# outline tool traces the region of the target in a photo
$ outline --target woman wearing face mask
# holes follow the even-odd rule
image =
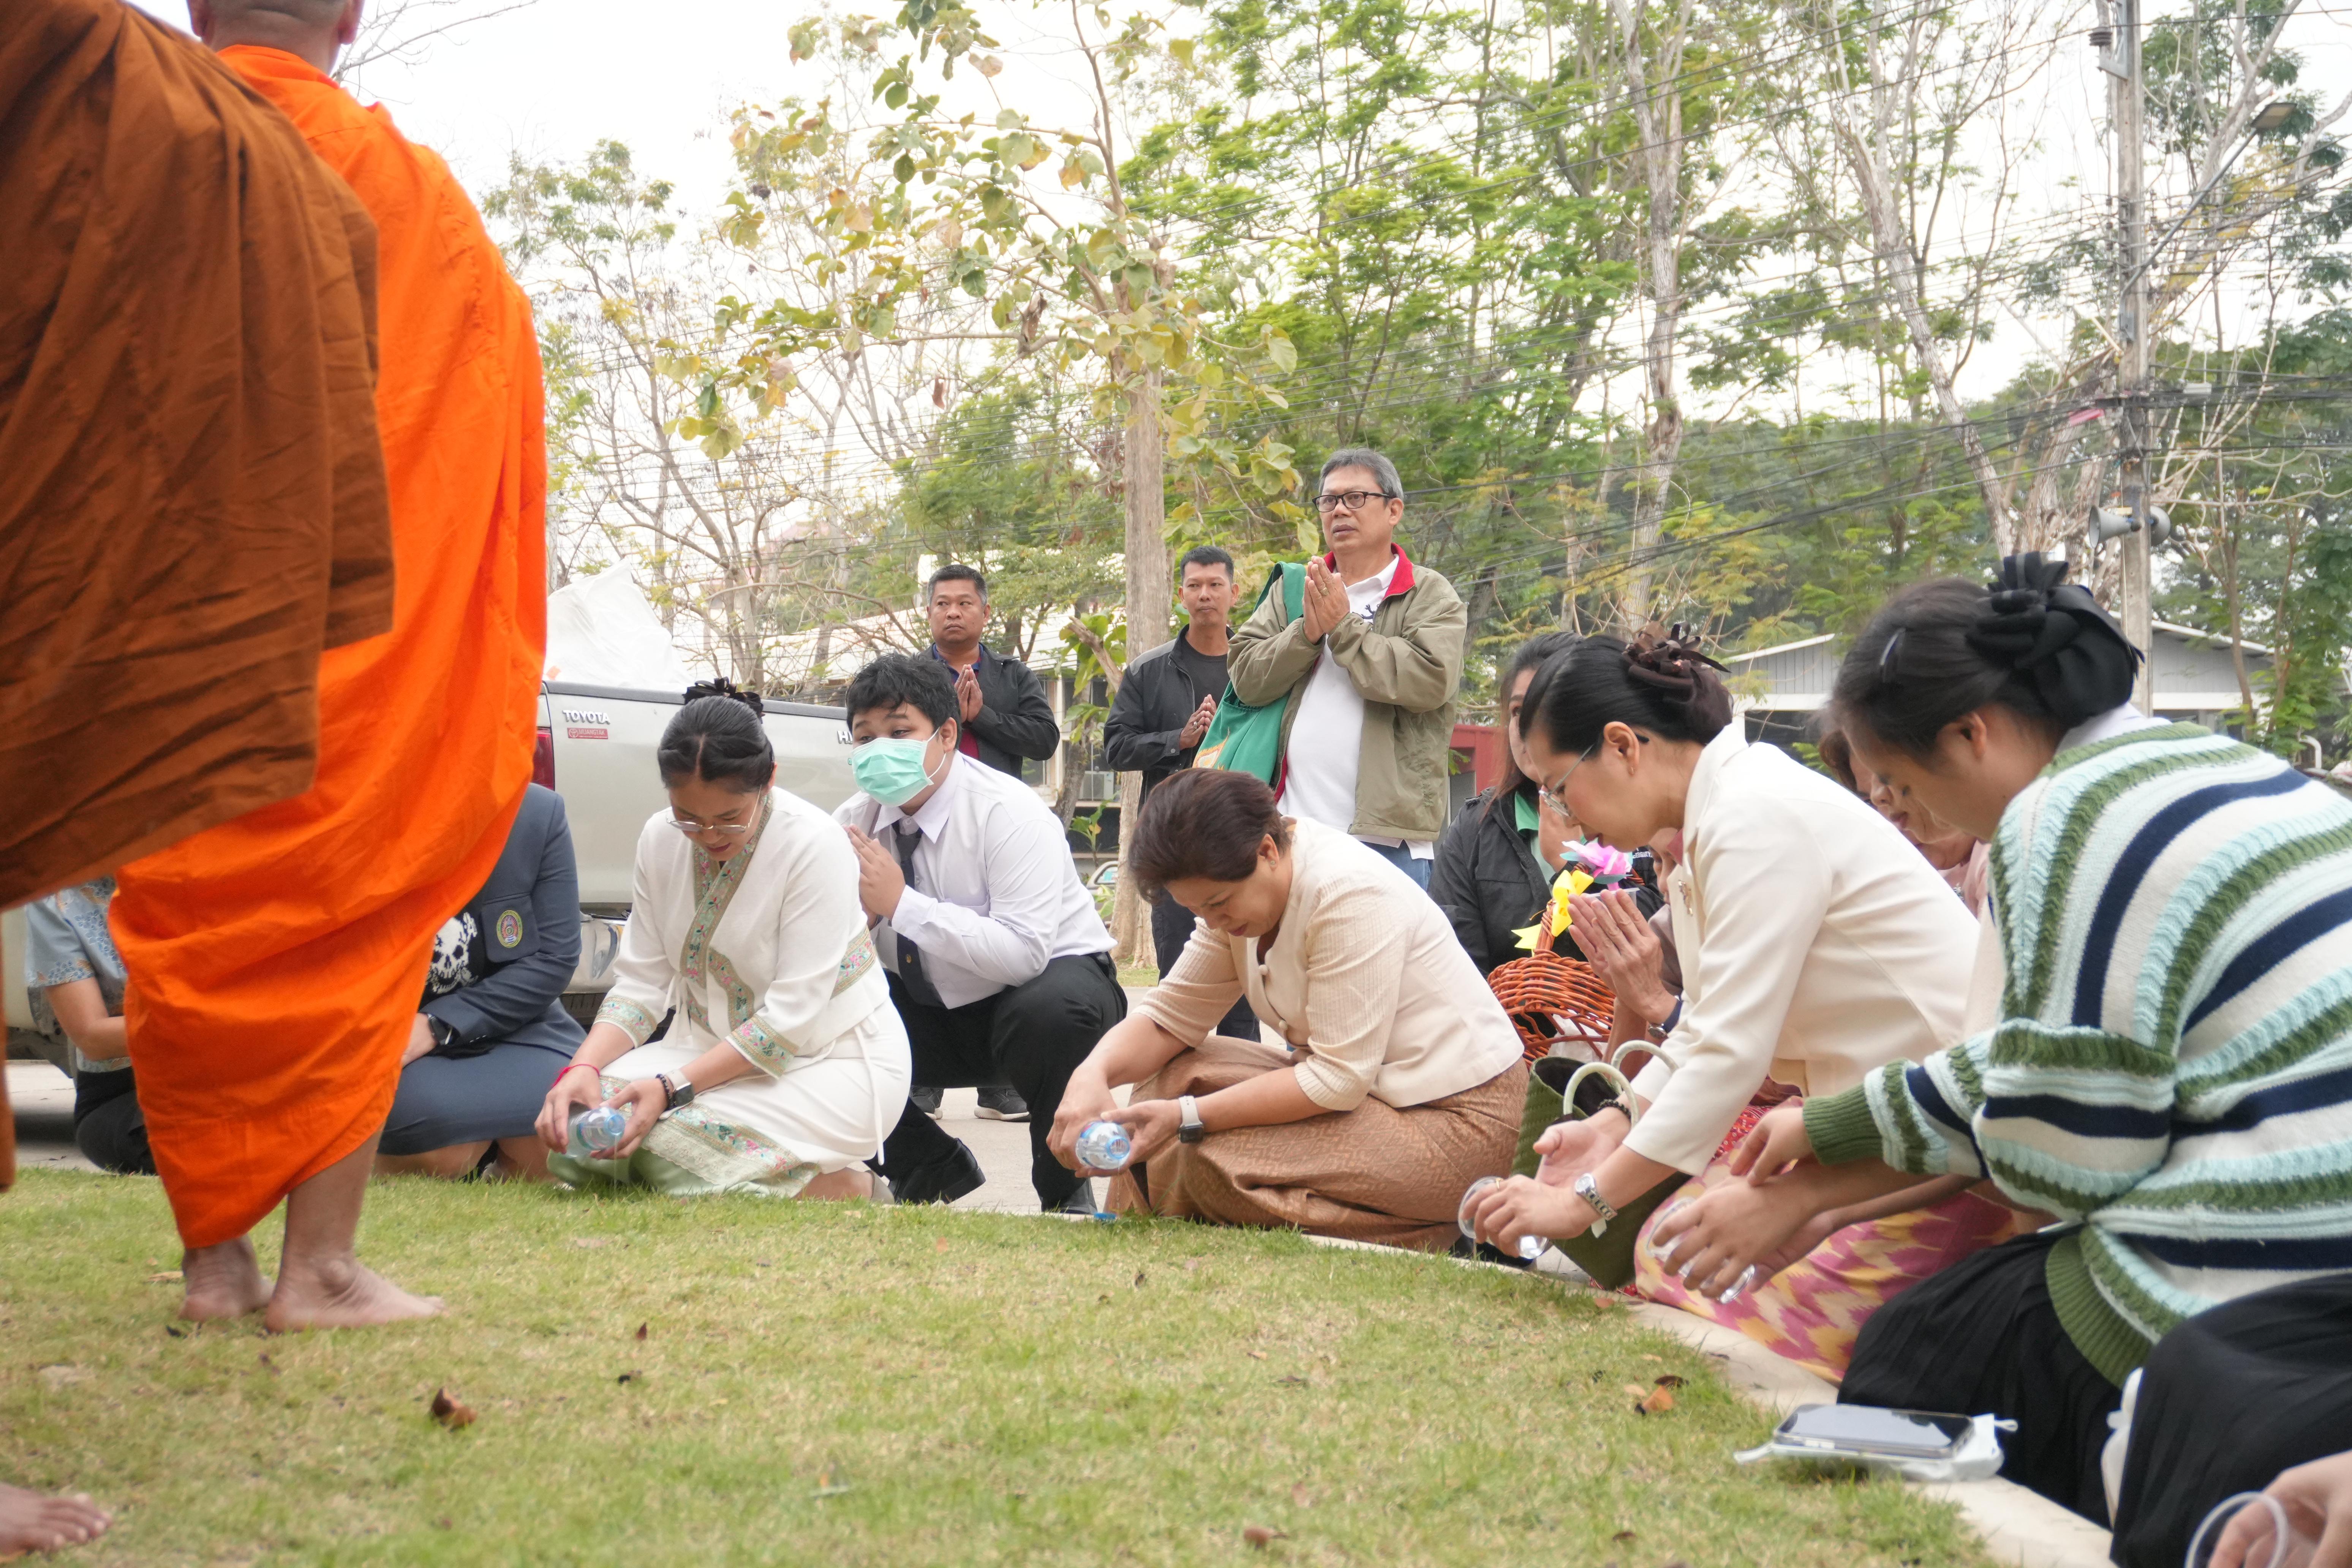
[[[2136,654],[2084,590],[2063,583],[2064,563],[2012,556],[1991,589],[1948,579],[1902,593],[1865,629],[1841,668],[1832,699],[1860,762],[1937,817],[1993,842],[2001,1009],[1950,1048],[1764,1121],[1734,1162],[1750,1178],[1670,1221],[1696,1285],[1711,1291],[1819,1209],[1943,1173],[1990,1177],[2007,1194],[2067,1222],[1979,1254],[1911,1291],[1865,1324],[1842,1394],[1857,1403],[1995,1414],[2016,1421],[2002,1474],[2103,1523],[2108,1511],[2100,1458],[2124,1383],[2174,1325],[2266,1288],[2352,1270],[2352,804],[2269,755],[2189,724],[2156,724],[2128,706]]]
[[[536,1130],[551,1150],[550,1173],[575,1185],[635,1182],[678,1195],[722,1191],[827,1198],[871,1195],[866,1170],[904,1104],[909,1075],[907,1037],[890,1003],[858,900],[856,858],[825,813],[773,785],[774,763],[759,698],[719,681],[696,686],[667,729],[656,755],[671,805],[646,822],[636,852],[632,913],[615,963],[615,979],[585,1040],[549,1090]],[[622,1142],[604,1159],[569,1147],[573,1117],[602,1103],[626,1112]],[[668,1014],[667,1034],[647,1043]]]
[[[1772,745],[1749,746],[1711,663],[1681,638],[1643,635],[1631,643],[1591,637],[1539,671],[1522,716],[1526,744],[1538,778],[1602,841],[1624,848],[1678,833],[1683,857],[1665,889],[1685,986],[1682,1010],[1656,1057],[1633,1082],[1640,1124],[1615,1109],[1545,1133],[1543,1171],[1487,1193],[1478,1212],[1482,1237],[1507,1247],[1525,1233],[1561,1238],[1595,1226],[1676,1173],[1699,1175],[1767,1078],[1807,1094],[1836,1093],[1890,1060],[1919,1060],[1960,1033],[1977,930],[1964,908],[1908,841],[1867,804]],[[1947,1215],[1916,1269],[1878,1288],[1881,1295],[1947,1259],[2009,1234],[2011,1216],[1949,1183],[1832,1217],[1841,1224],[1961,1199],[1966,1213]],[[1797,1328],[1825,1316],[1858,1319],[1876,1302],[1864,1296],[1824,1314],[1816,1282],[1800,1278],[1767,1287],[1792,1299],[1738,1326],[1780,1352],[1835,1365],[1845,1342]],[[1827,1235],[1824,1227],[1797,1237],[1774,1264],[1790,1263]]]

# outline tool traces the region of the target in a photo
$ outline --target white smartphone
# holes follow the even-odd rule
[[[1841,1404],[1813,1404],[1792,1410],[1776,1431],[1776,1440],[1828,1453],[1845,1453],[1909,1458],[1946,1458],[1955,1456],[1971,1436],[1975,1422],[1966,1415]]]

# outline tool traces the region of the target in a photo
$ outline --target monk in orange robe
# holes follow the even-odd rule
[[[381,634],[393,625],[392,543],[373,405],[373,223],[283,118],[194,43],[116,0],[5,0],[0,5],[0,909],[110,871],[126,860],[310,787],[315,770],[319,661],[323,648]]]
[[[271,1330],[383,1322],[439,1310],[358,1265],[353,1242],[376,1144],[413,1035],[435,931],[478,887],[498,858],[530,774],[544,631],[544,458],[541,370],[530,310],[467,197],[438,156],[405,140],[381,108],[363,108],[325,74],[357,30],[361,0],[194,0],[192,21],[223,62],[278,108],[360,199],[378,226],[379,372],[376,405],[389,487],[396,589],[392,631],[327,656],[320,666],[318,778],[307,794],[210,830],[123,868],[110,918],[130,980],[127,1031],[152,1145],[186,1250],[184,1317],[213,1318],[264,1309]],[[259,1273],[247,1233],[285,1199],[286,1239],[274,1289]]]

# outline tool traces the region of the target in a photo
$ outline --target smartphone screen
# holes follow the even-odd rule
[[[1941,1455],[1950,1452],[1971,1430],[1974,1423],[1967,1416],[1840,1404],[1807,1405],[1790,1414],[1779,1430],[1782,1436],[1825,1447],[1905,1455]]]

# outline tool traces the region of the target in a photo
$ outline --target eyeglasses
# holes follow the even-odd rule
[[[1556,809],[1567,816],[1573,817],[1574,814],[1564,800],[1564,791],[1567,784],[1584,760],[1589,759],[1594,748],[1589,748],[1584,752],[1580,753],[1577,760],[1557,784],[1547,786],[1539,785],[1539,792],[1542,797],[1551,802]]]
[[[1319,512],[1327,514],[1343,508],[1350,511],[1361,510],[1371,500],[1397,499],[1388,491],[1352,491],[1318,494],[1314,500]]]
[[[754,823],[705,823],[691,818],[680,817],[674,815],[667,819],[671,826],[680,832],[690,836],[703,834],[719,835],[730,837],[740,837],[752,832]]]

